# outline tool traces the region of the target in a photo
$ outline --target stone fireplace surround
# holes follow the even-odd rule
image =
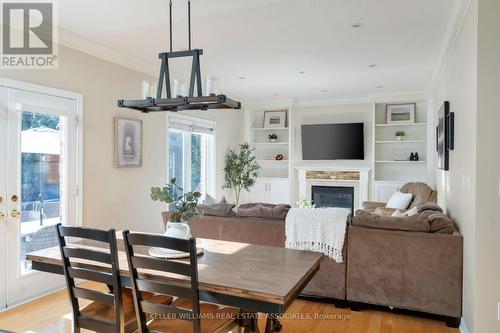
[[[304,199],[310,200],[312,186],[327,186],[350,187],[354,187],[354,210],[358,209],[362,207],[362,202],[368,200],[369,176],[370,168],[363,168],[357,167],[353,168],[345,167],[304,166],[302,167],[296,167],[298,174],[298,187],[299,199],[306,198]]]

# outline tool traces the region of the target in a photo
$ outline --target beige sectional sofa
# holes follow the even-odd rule
[[[347,301],[355,311],[363,304],[373,304],[434,314],[443,316],[449,326],[458,327],[462,312],[462,262],[463,238],[455,229],[451,221],[433,201],[436,193],[417,183],[401,190],[423,189],[429,194],[424,199],[432,202],[414,203],[419,207],[417,215],[406,217],[397,217],[387,216],[388,212],[374,213],[376,208],[367,204],[367,209],[359,210],[349,223],[343,251],[344,262],[340,264],[326,257],[322,261],[320,270],[303,291],[303,296],[327,298],[335,301],[336,305],[344,307]],[[233,216],[206,216],[199,218],[194,218],[189,221],[193,236],[263,245],[285,247],[285,221],[277,219]],[[163,213],[164,222],[168,220],[168,213]],[[377,207],[384,205],[380,202]]]

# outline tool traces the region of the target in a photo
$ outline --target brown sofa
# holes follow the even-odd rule
[[[462,311],[462,266],[463,238],[455,229],[450,218],[444,214],[439,206],[433,203],[427,202],[417,206],[418,214],[406,217],[395,217],[360,211],[353,218],[348,229],[348,256],[346,294],[352,308],[356,308],[358,303],[367,303],[435,314],[443,316],[449,326],[458,327]]]
[[[403,193],[410,193],[414,196],[408,208],[409,209],[413,208],[423,203],[428,202],[437,202],[437,192],[432,189],[431,187],[424,183],[420,182],[410,182],[402,186],[399,191]],[[374,202],[366,201],[362,203],[363,210],[366,212],[375,212],[376,209],[381,213],[388,215],[392,214],[396,210],[391,208],[385,208],[386,204],[385,202]],[[359,209],[357,213],[360,211]]]
[[[347,237],[343,251],[344,263],[340,264],[326,257],[322,261],[320,270],[303,291],[303,296],[327,298],[334,299],[337,306],[345,306],[345,301],[349,302],[354,310],[362,303],[380,305],[435,314],[444,316],[448,325],[456,327],[460,322],[462,302],[462,262],[463,238],[454,228],[449,218],[440,212],[437,205],[429,203],[419,205],[419,214],[408,217],[395,217],[379,215],[360,210],[348,225]],[[230,216],[232,217],[205,216],[189,220],[193,236],[199,237],[283,247],[285,242],[285,224],[283,220]],[[168,213],[163,213],[164,222],[168,220]]]
[[[248,243],[269,246],[284,247],[285,241],[285,225],[284,220],[231,216],[233,217],[223,217],[206,215],[201,218],[192,218],[189,222],[193,236],[198,237]],[[301,295],[310,297],[333,298],[337,306],[344,306],[346,298],[345,280],[346,272],[346,263],[339,264],[327,257],[325,257],[318,272],[304,289]],[[164,224],[168,219],[168,212],[162,212]],[[348,247],[344,246],[343,255],[344,259],[346,258],[347,248]]]

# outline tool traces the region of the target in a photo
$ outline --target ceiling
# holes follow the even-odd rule
[[[194,48],[203,48],[202,74],[216,77],[220,92],[247,99],[313,98],[317,97],[340,98],[357,98],[379,93],[418,91],[429,89],[434,70],[446,38],[457,0],[218,0],[192,0],[192,39]],[[62,30],[116,54],[143,64],[146,72],[159,68],[158,52],[167,51],[168,41],[168,0],[72,0],[59,2],[59,25]],[[186,0],[174,0],[174,49],[187,49]],[[185,62],[174,65],[175,73],[188,73],[189,69]],[[187,81],[187,75],[179,79]],[[360,28],[352,27],[359,22]]]

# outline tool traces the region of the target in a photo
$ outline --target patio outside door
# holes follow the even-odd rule
[[[65,286],[63,276],[33,271],[30,262],[24,259],[27,252],[39,250],[57,245],[54,226],[59,223],[70,225],[77,224],[78,208],[77,191],[78,169],[77,100],[48,94],[4,86],[0,88],[0,195],[2,199],[0,205],[0,231],[1,281],[6,290],[0,292],[0,308],[9,307]]]

